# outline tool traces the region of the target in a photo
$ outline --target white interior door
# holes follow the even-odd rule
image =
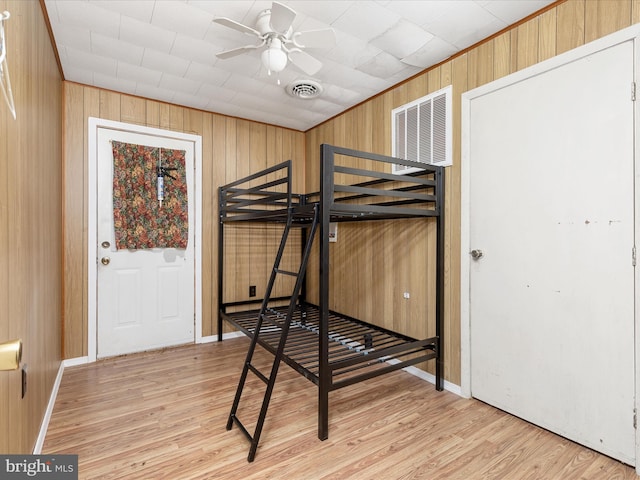
[[[469,100],[468,158],[470,173],[469,216],[470,220],[469,245],[483,255],[470,263],[470,325],[471,395],[477,398],[594,449],[630,464],[635,465],[634,394],[634,269],[631,256],[634,243],[634,108],[630,92],[633,79],[634,47],[630,40]]]
[[[106,357],[167,346],[193,342],[195,327],[194,271],[195,267],[194,246],[195,231],[194,224],[194,142],[106,128],[97,128],[97,241],[96,250],[97,272],[97,358]],[[113,210],[113,157],[111,140],[148,146],[185,150],[185,157],[188,195],[189,235],[187,249],[163,248],[142,249],[136,250],[116,249]]]

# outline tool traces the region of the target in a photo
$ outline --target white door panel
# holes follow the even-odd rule
[[[194,195],[194,146],[193,142],[98,127],[97,144],[98,148],[97,223],[97,357],[105,357],[190,342],[194,341],[194,315],[195,309],[194,290],[194,240],[195,236],[193,199]],[[189,221],[189,236],[187,249],[160,248],[133,250],[117,250],[113,222],[113,156],[111,148],[111,140],[150,146],[186,150],[186,170],[189,201],[188,213]],[[102,263],[102,259],[109,259],[107,264]]]
[[[633,103],[629,95],[633,74],[633,42],[626,42],[471,100],[469,120],[470,204],[470,245],[484,254],[470,265],[471,393],[477,398],[625,462],[635,465],[634,394],[634,271],[631,260],[634,241],[634,200]]]

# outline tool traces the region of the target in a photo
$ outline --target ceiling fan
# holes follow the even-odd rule
[[[269,74],[282,71],[289,61],[309,75],[313,75],[321,69],[322,63],[311,55],[305,52],[304,48],[324,48],[333,46],[336,41],[334,32],[331,28],[298,32],[294,32],[292,25],[296,15],[295,11],[286,5],[273,1],[271,9],[264,10],[258,15],[254,28],[242,24],[226,17],[219,17],[214,19],[215,22],[243,33],[258,37],[259,43],[248,45],[217,53],[216,56],[221,59],[227,59],[246,52],[266,47],[261,54],[261,60]]]

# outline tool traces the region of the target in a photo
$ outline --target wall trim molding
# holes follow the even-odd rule
[[[435,376],[429,373],[414,366],[410,366],[402,369],[404,371],[410,374],[428,382],[435,385]],[[464,398],[469,398],[468,396],[464,395],[460,386],[450,382],[444,379],[443,383],[444,389],[452,393]],[[399,363],[399,361],[394,359],[389,359],[386,363],[393,364]]]
[[[33,454],[41,454],[45,439],[48,427],[55,404],[55,403],[65,367],[65,361],[61,361],[58,371],[51,393],[48,403],[33,450]]]

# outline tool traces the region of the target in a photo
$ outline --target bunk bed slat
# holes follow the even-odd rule
[[[389,219],[405,217],[434,217],[438,215],[438,211],[432,210],[418,209],[395,207],[376,205],[358,205],[336,204],[334,208],[333,213],[338,217],[346,215],[363,216],[372,215],[385,215],[385,218]]]
[[[392,181],[393,182],[401,182],[418,184],[424,186],[429,186],[434,187],[436,184],[435,180],[415,175],[404,175],[388,173],[384,172],[339,166],[335,166],[334,171],[338,173],[353,175],[364,177],[369,177]],[[364,182],[363,184],[379,184],[384,182],[378,181]],[[421,174],[427,174],[431,175],[434,173],[427,171]]]
[[[418,200],[427,203],[436,202],[436,196],[428,194],[420,194],[397,190],[384,190],[372,188],[368,188],[353,186],[336,185],[333,190],[336,192],[342,192],[359,194],[363,197],[398,197]],[[336,202],[341,200],[343,199],[336,199]]]

